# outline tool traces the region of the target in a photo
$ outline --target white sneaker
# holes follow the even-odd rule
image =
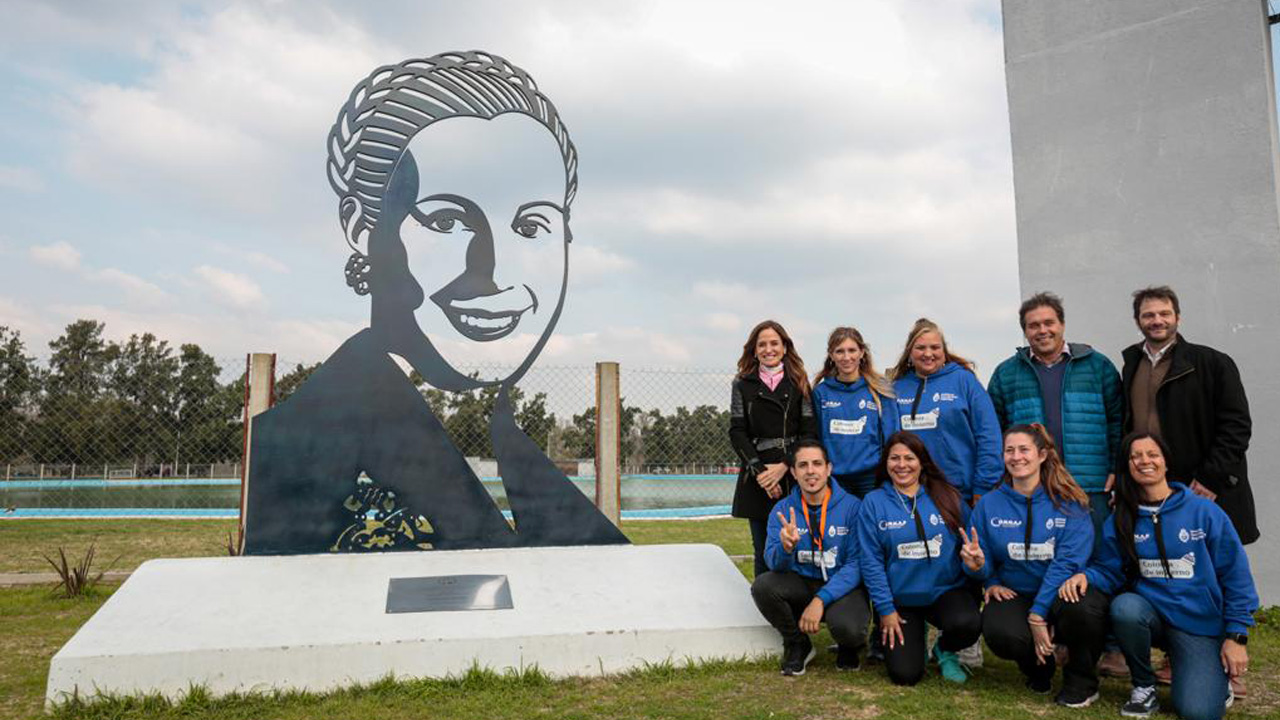
[[[1159,709],[1155,686],[1144,686],[1142,687],[1133,687],[1129,701],[1122,708],[1120,714],[1125,717],[1142,718],[1150,717]]]
[[[981,640],[980,639],[972,645],[961,650],[957,653],[960,663],[966,667],[972,669],[983,667],[984,659]]]

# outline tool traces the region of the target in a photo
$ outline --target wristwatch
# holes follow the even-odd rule
[[[1228,633],[1224,638],[1230,640],[1244,647],[1248,642],[1248,635],[1243,633]]]

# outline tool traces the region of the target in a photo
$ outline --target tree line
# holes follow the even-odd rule
[[[67,464],[93,465],[131,463],[139,465],[235,463],[241,459],[245,381],[243,370],[225,382],[226,370],[197,344],[172,345],[148,332],[118,343],[104,338],[105,323],[83,319],[70,323],[59,337],[50,342],[48,360],[43,364],[30,354],[19,332],[0,325],[0,463]],[[731,465],[736,461],[728,440],[728,412],[715,406],[679,407],[669,414],[625,404],[622,417],[623,459],[629,471],[682,471],[692,465]],[[595,457],[595,407],[563,419],[548,410],[546,393],[528,394],[516,386],[510,393],[518,425],[554,459],[567,461]],[[492,458],[488,424],[497,392],[492,386],[465,393],[448,393],[428,387],[416,373],[410,375],[457,445],[467,456]],[[320,366],[301,364],[276,379],[273,402],[283,401]]]

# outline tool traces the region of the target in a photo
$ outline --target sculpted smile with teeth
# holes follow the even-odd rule
[[[460,318],[463,323],[471,326],[483,329],[495,329],[504,327],[510,324],[514,321],[515,317],[499,318],[482,318],[464,314],[461,314]]]

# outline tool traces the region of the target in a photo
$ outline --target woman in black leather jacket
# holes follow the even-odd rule
[[[793,482],[785,463],[788,452],[799,438],[817,438],[817,426],[810,399],[810,386],[803,363],[790,337],[779,323],[767,319],[753,329],[744,345],[732,387],[730,419],[730,440],[742,464],[733,500],[732,515],[749,521],[754,551],[754,570],[757,577],[768,570],[763,559],[769,513],[775,502],[789,492]]]

